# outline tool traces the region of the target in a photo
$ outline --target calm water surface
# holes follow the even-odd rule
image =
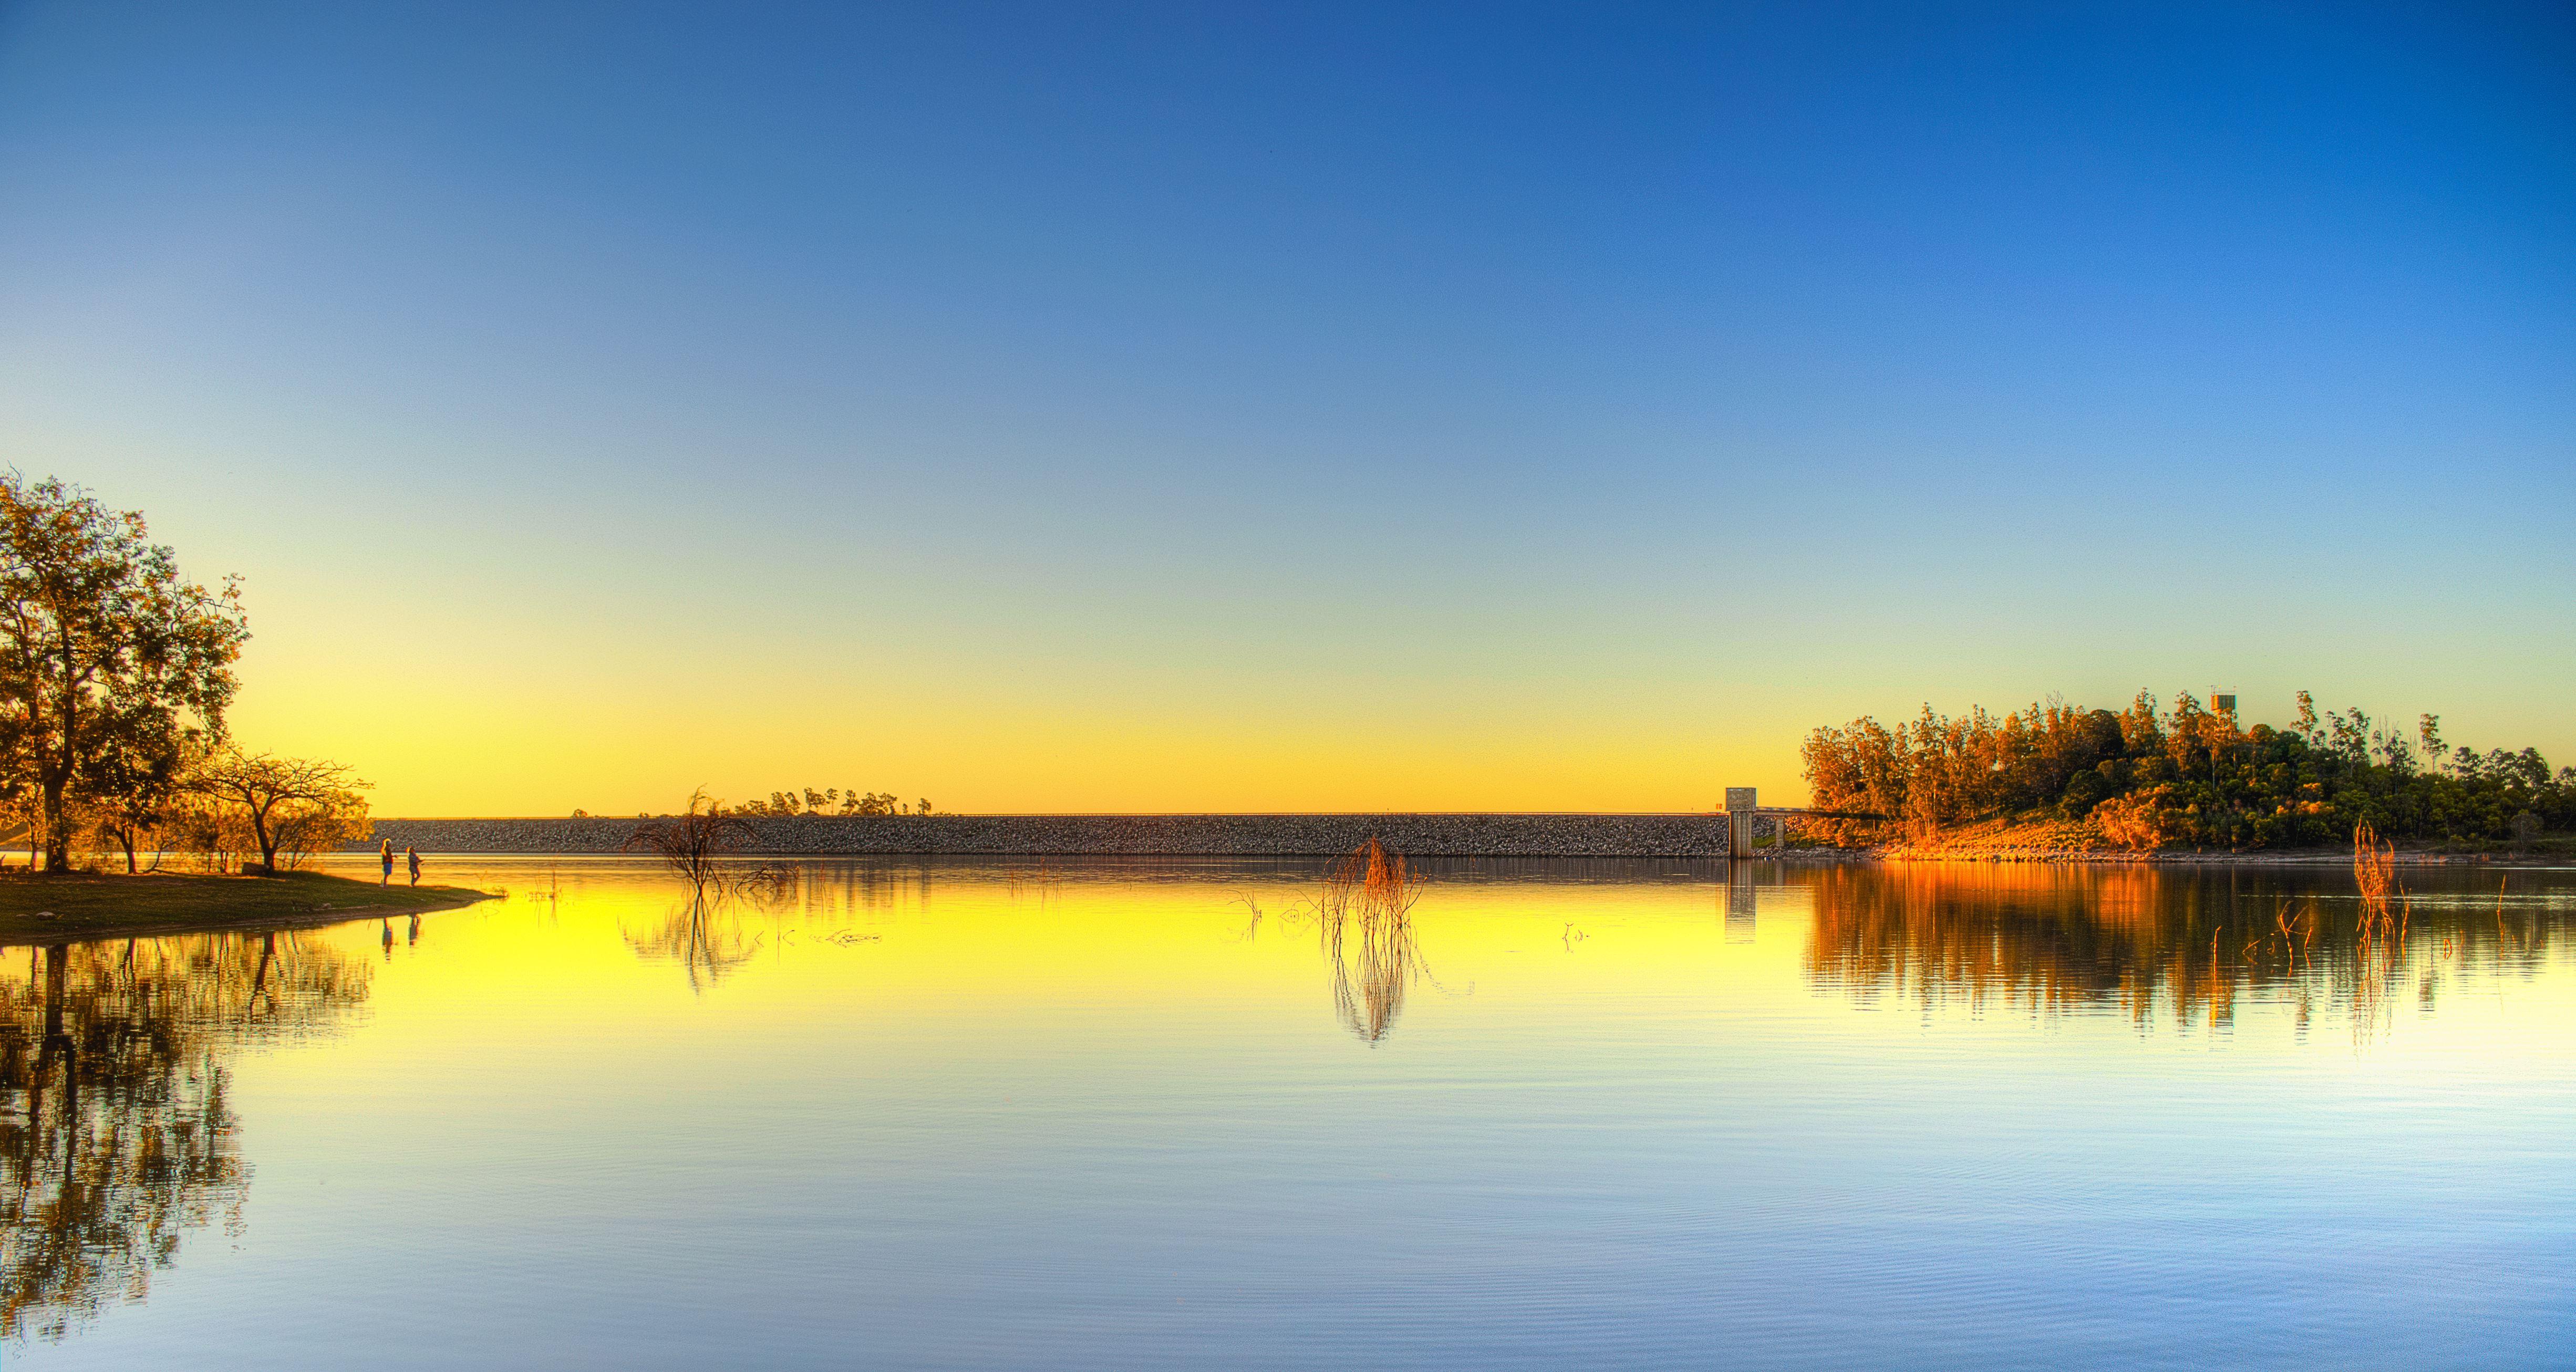
[[[2361,944],[2349,874],[2263,870],[1825,869],[1663,863],[1443,867],[1406,918],[1334,922],[1315,911],[1317,867],[1273,863],[795,864],[701,910],[655,869],[625,861],[457,861],[432,873],[508,895],[470,910],[305,932],[11,949],[0,957],[1,1361],[11,1368],[1842,1366],[2567,1366],[2576,1362],[2576,873],[2420,873],[2403,943]]]

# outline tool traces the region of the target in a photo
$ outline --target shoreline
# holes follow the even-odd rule
[[[225,932],[275,932],[375,918],[405,917],[468,907],[495,898],[492,893],[454,886],[388,886],[306,870],[270,877],[181,874],[13,874],[0,880],[0,946],[42,946],[114,939]]]
[[[2001,849],[1918,852],[1871,850],[1834,850],[1854,854],[1856,860],[1896,863],[1948,863],[2092,865],[2137,864],[2160,865],[2350,867],[2354,853],[2348,848],[2233,851],[2173,850],[2118,851],[2056,850],[2035,853]],[[2395,865],[2407,867],[2473,866],[2549,868],[2571,866],[2567,859],[2546,855],[2499,852],[2450,853],[2400,850],[2393,855]]]

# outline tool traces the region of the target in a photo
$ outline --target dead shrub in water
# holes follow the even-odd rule
[[[657,854],[696,891],[702,891],[717,875],[722,856],[747,846],[754,833],[746,820],[728,813],[702,789],[693,792],[683,814],[640,824],[622,847],[627,851],[643,850]]]
[[[1060,892],[1064,879],[1063,874],[1050,857],[1042,857],[1035,871],[1025,870],[1015,866],[1005,871],[1005,887],[1010,899],[1016,901],[1025,893],[1034,892],[1043,903],[1047,898]]]
[[[1319,905],[1330,923],[1354,912],[1364,917],[1385,914],[1404,915],[1419,897],[1419,881],[1402,856],[1388,851],[1375,836],[1336,861],[1327,872]]]
[[[2405,955],[2405,944],[2411,917],[2411,897],[2396,879],[2393,845],[2381,840],[2368,821],[2357,824],[2354,835],[2354,870],[2361,906],[2357,929],[2355,1002],[2357,1011],[2356,1034],[2364,1024],[2376,1025],[2390,980]]]
[[[1347,1029],[1370,1044],[1383,1039],[1401,1013],[1404,997],[1413,979],[1429,975],[1416,945],[1408,913],[1421,894],[1420,882],[1401,855],[1391,853],[1373,837],[1329,868],[1316,908],[1326,955],[1333,965],[1336,1009]]]
[[[2354,837],[2354,873],[2362,905],[2359,933],[2363,948],[2391,941],[2402,944],[2411,912],[2411,902],[2403,887],[2396,881],[2393,846],[2381,840],[2366,820],[2356,826]]]

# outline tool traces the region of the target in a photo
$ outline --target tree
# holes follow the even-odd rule
[[[639,825],[624,845],[627,850],[641,849],[658,855],[691,885],[693,893],[700,893],[715,875],[723,855],[748,845],[756,832],[739,814],[727,813],[721,802],[710,798],[702,788],[691,795],[683,814]]]
[[[98,835],[123,850],[129,875],[138,871],[137,848],[140,835],[161,828],[182,788],[195,738],[162,731],[116,730],[107,737],[93,763],[85,810]]]
[[[249,754],[228,746],[209,757],[191,778],[191,788],[237,814],[246,822],[263,866],[274,869],[281,842],[298,855],[314,846],[314,826],[329,823],[345,826],[345,818],[353,806],[363,826],[364,804],[356,793],[371,784],[353,777],[346,766],[326,761]]]
[[[31,483],[10,471],[0,474],[0,756],[9,772],[32,792],[46,871],[63,871],[70,866],[73,809],[84,793],[108,795],[138,773],[117,767],[117,758],[158,754],[192,731],[218,739],[236,684],[231,668],[248,633],[234,581],[215,592],[180,578],[171,548],[150,543],[140,512],[112,512],[84,491],[52,479]]]
[[[2536,750],[2477,752],[2445,743],[2437,715],[2420,715],[2414,740],[2358,710],[2319,712],[2303,691],[2293,728],[2242,727],[2232,713],[2212,713],[2186,692],[2160,715],[2144,694],[2123,716],[2053,703],[1995,717],[1980,709],[1959,720],[1928,711],[1915,721],[1890,728],[1870,719],[1812,731],[1802,748],[1815,809],[1836,813],[1834,837],[1855,840],[1871,833],[1842,824],[1855,811],[1904,819],[1916,839],[1989,819],[2022,824],[2074,822],[2081,833],[2031,831],[2040,842],[2080,844],[2094,838],[2122,847],[2341,843],[2360,822],[2392,837],[2504,837],[2524,812],[2545,830],[2576,828],[2576,768],[2554,774]]]
[[[354,786],[316,799],[292,799],[278,806],[270,821],[276,847],[269,861],[285,870],[297,870],[312,853],[333,851],[364,841],[372,832],[369,806]]]
[[[2439,716],[2431,713],[2422,713],[2419,717],[2418,735],[2431,771],[2438,773],[2444,771],[2448,766],[2449,752],[2440,733]]]
[[[250,845],[247,825],[239,809],[222,803],[194,785],[184,786],[163,811],[155,836],[155,868],[163,853],[174,850],[195,855],[203,870],[222,871],[229,867],[231,856]]]

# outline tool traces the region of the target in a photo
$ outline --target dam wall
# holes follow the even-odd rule
[[[1403,814],[995,815],[751,817],[746,855],[787,856],[915,855],[1323,857],[1346,853],[1372,837],[1408,857],[1724,858],[1728,849],[1724,814],[1409,813]],[[354,849],[373,849],[379,839],[427,853],[615,854],[645,820],[633,817],[524,818],[377,819],[373,838]]]

